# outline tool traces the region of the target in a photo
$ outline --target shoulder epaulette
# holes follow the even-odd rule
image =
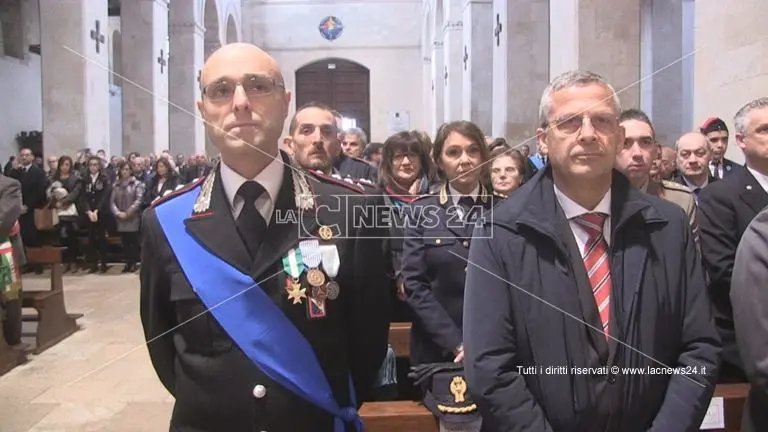
[[[184,186],[166,194],[154,200],[150,205],[150,207],[155,207],[175,197],[179,196],[196,187],[204,182],[207,176],[203,176]]]
[[[429,193],[418,196],[412,201],[414,202],[430,197],[434,197],[438,195],[437,193]]]
[[[306,170],[307,173],[321,181],[341,186],[359,193],[364,193],[365,191],[363,187],[358,185],[353,182],[348,182],[319,172],[315,170]]]
[[[679,191],[689,193],[687,194],[691,194],[693,193],[691,189],[686,186],[676,182],[666,180],[662,180],[662,186],[667,189]]]

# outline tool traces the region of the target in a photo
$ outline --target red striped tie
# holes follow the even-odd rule
[[[603,235],[603,228],[607,215],[600,213],[588,213],[575,218],[576,222],[588,232],[589,237],[585,247],[584,262],[598,309],[604,333],[607,337],[609,332],[610,302],[610,295],[612,287],[608,246]]]

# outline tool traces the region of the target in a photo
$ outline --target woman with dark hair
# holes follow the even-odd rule
[[[117,169],[118,177],[114,185],[111,200],[111,210],[117,221],[117,230],[120,235],[126,262],[123,273],[134,272],[139,256],[139,233],[142,199],[145,192],[145,185],[134,177],[130,163],[123,161],[118,164]]]
[[[174,191],[182,185],[171,161],[166,158],[162,157],[155,160],[154,171],[154,175],[147,183],[144,200],[147,207],[156,199]]]
[[[103,171],[102,160],[97,156],[90,156],[87,160],[87,174],[83,181],[83,192],[80,200],[82,212],[81,219],[83,218],[88,229],[88,247],[86,251],[86,261],[90,268],[88,273],[107,273],[107,255],[106,232],[111,219],[110,208],[111,187],[108,177]]]
[[[475,124],[464,121],[458,121],[442,125],[436,134],[432,155],[442,181],[439,193],[420,198],[410,204],[403,245],[402,273],[407,304],[410,308],[413,321],[411,332],[411,362],[414,366],[425,363],[452,361],[460,362],[464,359],[462,338],[464,281],[466,274],[466,259],[468,255],[474,224],[492,205],[493,198],[485,185],[487,177],[488,146],[483,134]]]
[[[57,234],[60,245],[66,248],[63,252],[64,274],[70,271],[77,272],[76,262],[79,256],[79,245],[77,235],[78,228],[77,223],[79,213],[77,206],[82,187],[80,172],[73,169],[74,165],[72,158],[68,156],[62,156],[58,160],[56,169],[53,174],[47,194],[50,200],[50,206],[56,210],[59,221],[57,228]]]
[[[395,302],[394,314],[392,318],[392,322],[410,322],[410,315],[405,300],[401,270],[404,231],[403,230],[403,215],[400,209],[422,195],[429,193],[431,184],[435,179],[435,172],[430,156],[430,143],[425,141],[421,135],[413,131],[403,131],[390,136],[385,142],[382,148],[382,155],[379,167],[379,185],[384,195],[384,201],[392,210],[391,214],[390,237],[385,244],[392,259],[392,278],[396,281],[398,298]]]
[[[502,146],[494,149],[490,155],[490,177],[494,195],[497,197],[497,203],[504,199],[521,185],[524,181],[526,162],[524,157],[519,151]]]

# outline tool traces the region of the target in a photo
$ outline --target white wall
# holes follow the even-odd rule
[[[305,65],[327,57],[337,57],[357,62],[370,69],[370,89],[371,141],[384,141],[388,136],[387,111],[409,111],[411,128],[425,128],[423,99],[421,36],[422,5],[420,0],[388,0],[347,1],[342,3],[301,0],[266,1],[262,0],[243,0],[243,36],[245,41],[256,43],[266,49],[280,63],[288,90],[295,90],[295,71]],[[342,35],[332,43],[323,38],[318,29],[321,19],[330,15],[338,17],[345,26]]]
[[[0,163],[4,165],[10,155],[17,153],[16,135],[21,131],[42,130],[42,107],[41,66],[40,55],[27,52],[23,60],[17,58],[0,56],[0,92],[3,96],[3,109],[0,118]],[[25,21],[24,30],[26,41],[25,46],[40,43],[39,30],[39,17],[37,0],[23,0],[22,5],[22,14]]]

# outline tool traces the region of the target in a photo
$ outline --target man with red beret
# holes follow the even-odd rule
[[[734,172],[742,166],[724,157],[728,146],[729,132],[725,122],[721,119],[716,117],[711,117],[704,122],[700,129],[701,133],[705,135],[710,143],[711,153],[711,159],[709,167],[712,176],[716,179],[722,179]]]

